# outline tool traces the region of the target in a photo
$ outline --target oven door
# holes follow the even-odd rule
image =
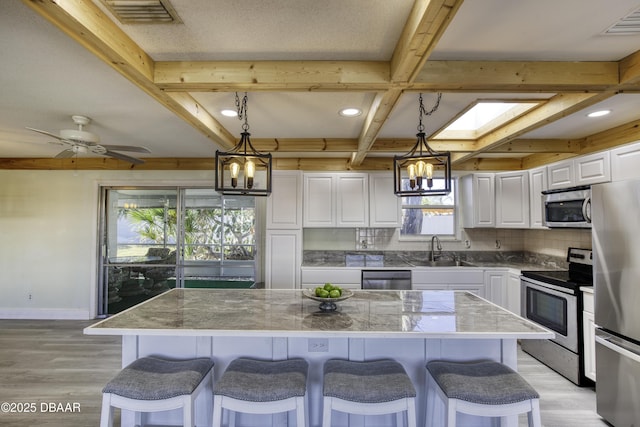
[[[571,289],[565,288],[524,277],[521,279],[522,303],[522,316],[555,332],[556,336],[553,341],[573,352],[578,354],[578,338],[577,297]]]

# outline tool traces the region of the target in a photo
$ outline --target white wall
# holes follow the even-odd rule
[[[213,185],[213,171],[26,171],[0,170],[0,318],[90,319],[96,316],[97,271],[96,273],[98,195],[99,185],[121,185],[128,184],[151,185]]]

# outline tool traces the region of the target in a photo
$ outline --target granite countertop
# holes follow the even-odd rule
[[[321,337],[332,336],[371,338],[538,339],[553,337],[553,333],[468,292],[460,291],[429,291],[357,290],[351,298],[337,303],[338,310],[331,312],[321,312],[317,301],[305,297],[302,290],[218,289],[173,289],[141,304],[88,327],[83,331],[87,334],[105,335],[216,336]]]
[[[445,262],[441,264],[429,264],[430,252],[408,251],[352,252],[348,251],[304,251],[302,267],[325,268],[366,268],[405,269],[426,267],[431,268],[436,266],[445,267],[511,268],[522,271],[529,270],[565,270],[567,266],[565,260],[533,253],[484,251],[446,252],[438,253],[437,259]]]

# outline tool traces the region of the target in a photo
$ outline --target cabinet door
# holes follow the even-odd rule
[[[595,349],[595,331],[594,314],[589,312],[583,311],[583,327],[584,349],[585,360],[584,361],[584,373],[586,377],[596,382],[596,372]]]
[[[596,366],[595,337],[595,333],[596,327],[594,321],[594,294],[590,292],[583,292],[583,329],[584,351],[584,373],[586,377],[596,382]]]
[[[349,173],[351,174],[340,174],[336,175],[337,206],[336,215],[336,227],[367,227],[369,224],[368,174]]]
[[[516,273],[509,273],[506,297],[507,295],[506,307],[508,310],[517,315],[521,315],[521,287],[520,272]]]
[[[478,173],[462,177],[461,182],[461,196],[463,212],[463,223],[465,228],[484,227],[495,227],[495,197],[494,174],[490,173]]]
[[[265,287],[268,289],[296,289],[300,287],[300,279],[302,236],[301,230],[267,230],[266,235],[265,270]]]
[[[496,227],[501,228],[529,228],[529,175],[527,171],[518,171],[520,172],[499,173],[495,175],[496,195]]]
[[[567,161],[558,162],[547,166],[548,176],[548,189],[555,189],[566,188],[575,186],[574,165],[573,160],[565,160]]]
[[[401,227],[401,198],[396,196],[394,192],[393,174],[374,174],[369,174],[369,226],[375,228],[397,228]]]
[[[336,225],[335,214],[335,176],[332,174],[304,174],[303,209],[303,227],[333,227]]]
[[[610,153],[612,181],[616,181],[640,178],[640,143],[637,143],[612,149]]]
[[[610,157],[609,152],[600,152],[574,159],[576,178],[576,185],[588,185],[606,182],[610,182],[611,178]]]
[[[302,171],[272,171],[272,191],[267,200],[266,229],[297,229],[302,228]]]
[[[543,226],[542,197],[542,191],[547,190],[547,168],[545,167],[538,168],[529,170],[529,181],[530,191],[529,196],[530,218],[530,228],[546,228]]]
[[[506,308],[507,302],[507,283],[508,273],[504,270],[487,270],[485,273],[485,290],[487,299],[497,305]]]

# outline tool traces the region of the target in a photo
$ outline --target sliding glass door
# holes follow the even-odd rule
[[[131,188],[103,187],[101,197],[99,284],[99,315],[114,314],[175,287],[239,288],[254,285],[256,272],[255,198],[223,196],[208,188]]]
[[[256,266],[255,211],[255,201],[254,197],[238,196],[222,196],[211,189],[185,189],[183,193],[181,239],[183,243],[183,259],[181,275],[182,285],[187,288],[247,287],[254,283]]]

